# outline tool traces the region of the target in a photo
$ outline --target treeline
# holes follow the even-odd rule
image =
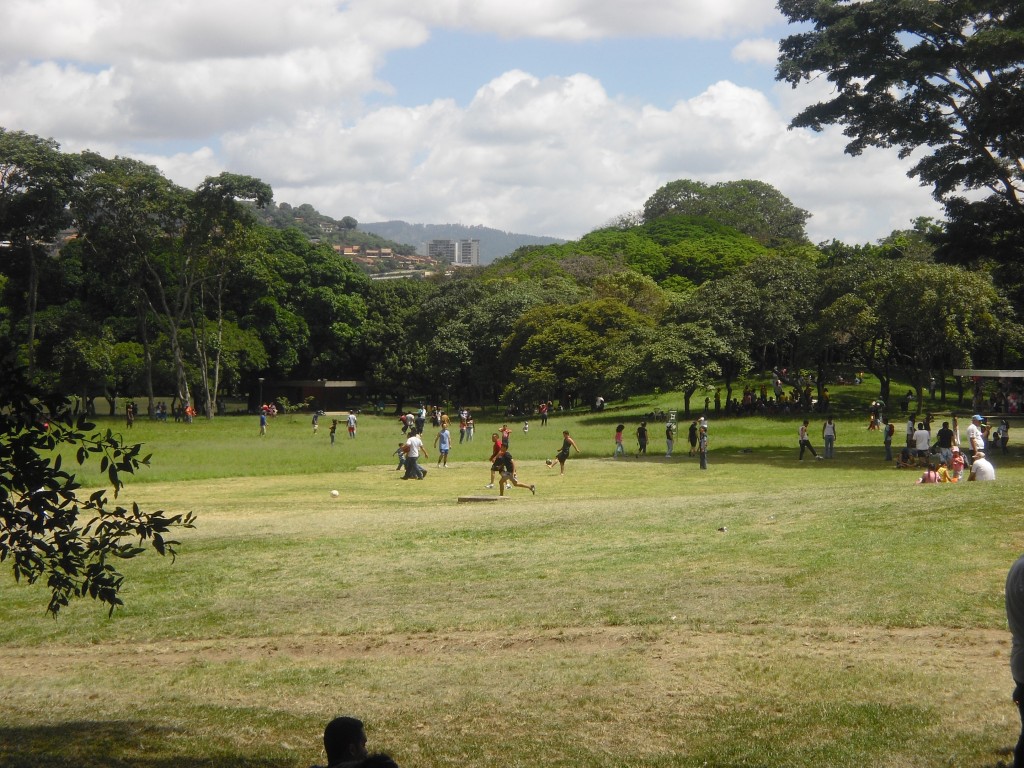
[[[547,399],[568,404],[669,389],[687,393],[723,380],[727,389],[751,371],[782,367],[810,370],[821,384],[854,367],[877,375],[885,399],[889,382],[898,376],[922,388],[931,377],[957,367],[1002,367],[1019,365],[1023,336],[1012,303],[985,271],[936,262],[937,225],[926,220],[875,245],[810,244],[803,230],[808,214],[761,181],[740,181],[709,186],[689,181],[673,182],[655,193],[643,209],[573,243],[523,248],[490,266],[427,280],[370,281],[352,262],[294,228],[281,231],[258,222],[251,207],[269,205],[273,191],[256,178],[224,173],[188,190],[171,183],[156,169],[130,159],[64,154],[52,140],[0,130],[0,339],[42,386],[83,396],[150,398],[168,392],[212,415],[219,396],[253,394],[258,379],[364,379],[375,396],[402,403],[413,396],[451,402],[525,405]]]

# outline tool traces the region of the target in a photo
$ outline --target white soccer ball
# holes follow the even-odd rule
[[[335,498],[339,496],[340,494],[338,490],[330,490],[330,495]]]

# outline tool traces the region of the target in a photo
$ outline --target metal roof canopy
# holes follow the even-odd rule
[[[977,377],[988,378],[1024,378],[1024,370],[1009,370],[987,369],[953,369],[953,376]]]

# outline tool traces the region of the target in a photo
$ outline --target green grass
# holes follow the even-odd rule
[[[124,498],[199,516],[198,529],[181,533],[181,554],[175,564],[151,555],[127,563],[126,607],[109,620],[99,605],[80,601],[55,621],[45,616],[43,589],[0,581],[0,766],[306,766],[322,760],[318,745],[323,723],[340,712],[365,718],[372,747],[389,751],[405,766],[781,766],[999,766],[1016,737],[1002,596],[1005,571],[1024,546],[1020,505],[1024,460],[996,455],[997,483],[926,487],[882,461],[881,438],[858,412],[840,414],[837,460],[796,462],[796,418],[712,419],[709,472],[686,457],[685,431],[670,461],[656,438],[649,459],[611,460],[613,427],[621,419],[631,433],[646,410],[674,405],[667,396],[601,414],[559,416],[525,434],[516,423],[511,443],[523,480],[538,484],[538,495],[513,489],[508,500],[491,504],[457,504],[458,495],[487,494],[489,434],[501,422],[480,418],[474,444],[453,447],[449,470],[435,469],[432,448],[425,482],[401,481],[391,459],[401,433],[391,417],[361,416],[359,439],[328,444],[325,424],[314,438],[306,415],[278,417],[261,440],[255,418],[233,417],[187,425],[139,423],[128,437],[154,451],[154,465],[130,480]],[[564,478],[542,464],[559,446],[564,424],[584,451],[568,462]]]

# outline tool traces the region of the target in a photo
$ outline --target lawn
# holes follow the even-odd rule
[[[840,412],[836,460],[797,462],[797,418],[711,419],[710,469],[702,473],[687,452],[684,420],[675,458],[665,459],[662,422],[656,422],[649,457],[611,460],[616,422],[631,438],[643,413],[675,406],[667,396],[596,414],[558,415],[546,426],[513,424],[512,446],[522,480],[538,486],[537,496],[515,489],[502,502],[458,504],[458,496],[487,495],[489,434],[500,422],[482,413],[473,444],[454,445],[448,469],[436,468],[429,428],[426,481],[402,481],[391,456],[402,436],[393,417],[361,416],[358,438],[328,443],[325,420],[314,437],[307,415],[278,416],[263,439],[253,417],[230,417],[188,425],[139,422],[128,436],[153,452],[153,465],[131,480],[123,497],[170,511],[196,511],[199,527],[183,533],[176,563],[149,554],[127,564],[126,607],[109,619],[100,605],[81,600],[55,620],[44,615],[44,589],[0,580],[0,766],[259,766],[289,768],[321,763],[320,732],[331,716],[350,713],[366,720],[371,748],[390,752],[402,766],[729,766],[819,768],[823,766],[996,766],[1007,762],[1020,725],[1012,702],[1002,590],[1007,568],[1024,547],[1021,506],[1024,459],[996,455],[997,483],[923,486],[882,460],[881,438],[858,411]],[[560,446],[562,428],[569,428],[584,453],[568,461],[564,477],[543,464]],[[811,433],[820,451],[821,418],[814,418]]]

